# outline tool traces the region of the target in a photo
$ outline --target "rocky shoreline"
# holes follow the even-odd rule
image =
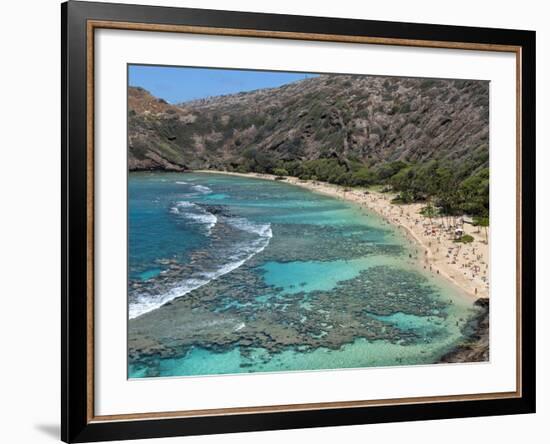
[[[471,320],[463,329],[465,335],[468,339],[451,351],[442,356],[438,362],[443,363],[489,362],[489,300],[484,298],[480,298],[473,304],[481,309],[480,313]]]

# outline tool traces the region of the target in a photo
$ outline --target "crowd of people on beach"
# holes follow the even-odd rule
[[[402,228],[410,239],[424,247],[424,256],[421,260],[425,269],[435,274],[440,274],[453,281],[473,296],[480,297],[488,297],[489,289],[489,281],[488,246],[479,236],[479,231],[465,222],[464,218],[456,218],[447,221],[445,217],[427,217],[420,214],[422,204],[395,205],[391,203],[391,197],[380,193],[352,191],[342,191],[343,197],[350,197],[364,207],[375,211],[389,222]],[[474,240],[470,243],[459,243],[460,237],[465,234],[471,235]],[[418,260],[418,256],[411,259]]]
[[[416,261],[420,259],[425,270],[444,277],[460,287],[467,293],[476,298],[489,298],[489,245],[480,235],[479,229],[468,223],[464,218],[429,217],[421,214],[424,204],[420,203],[396,204],[392,203],[393,194],[348,188],[314,180],[308,181],[286,176],[285,181],[315,191],[354,202],[364,208],[376,212],[387,222],[403,229],[407,237],[425,251],[423,259],[419,258],[418,250],[410,259]],[[275,176],[256,172],[255,177],[274,180]],[[460,242],[460,236],[469,235],[473,239],[467,243]]]

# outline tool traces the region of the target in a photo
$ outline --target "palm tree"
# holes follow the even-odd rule
[[[479,216],[474,218],[473,225],[475,226],[479,226],[484,228],[486,240],[486,244],[488,244],[488,231],[489,221],[489,217],[485,216]]]
[[[434,226],[433,225],[432,220],[436,215],[436,211],[434,207],[431,202],[432,201],[428,201],[428,203],[422,210],[422,214],[430,219],[430,227]]]

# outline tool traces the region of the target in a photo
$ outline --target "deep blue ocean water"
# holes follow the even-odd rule
[[[205,375],[263,371],[316,370],[322,369],[434,363],[464,338],[462,328],[475,312],[471,301],[452,286],[422,270],[411,257],[417,249],[399,231],[377,216],[355,205],[280,182],[205,173],[130,173],[129,178],[129,275],[128,298],[130,323],[139,320],[146,325],[150,317],[151,332],[143,331],[144,336],[156,334],[153,312],[161,307],[170,314],[170,304],[202,294],[212,288],[224,293],[215,299],[194,302],[195,309],[228,319],[232,315],[242,320],[228,330],[228,334],[265,325],[265,313],[271,311],[274,325],[284,324],[305,339],[302,345],[293,344],[273,349],[256,344],[244,346],[242,341],[225,346],[212,346],[212,337],[195,338],[192,345],[160,354],[130,360],[129,377]],[[183,338],[164,334],[157,340],[167,347]],[[342,336],[332,334],[338,329],[357,332],[335,347]],[[292,310],[292,320],[286,320],[285,310]],[[324,336],[331,338],[331,343],[323,344]],[[364,323],[374,326],[367,331]]]

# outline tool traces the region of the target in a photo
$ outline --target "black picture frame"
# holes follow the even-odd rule
[[[535,32],[527,31],[298,16],[70,1],[61,5],[62,41],[62,97],[62,163],[61,167],[62,201],[62,326],[61,439],[66,442],[83,442],[301,428],[515,414],[535,412]],[[87,80],[89,75],[87,44],[89,20],[145,24],[176,25],[273,32],[394,39],[448,43],[457,42],[488,45],[510,45],[520,48],[521,101],[520,169],[521,243],[519,263],[522,272],[519,290],[522,294],[520,312],[520,373],[521,393],[515,397],[492,399],[454,400],[381,405],[198,416],[97,421],[90,414],[90,363],[88,357],[93,325],[87,297],[89,290],[89,184],[87,180],[90,164],[86,149],[90,141]]]

